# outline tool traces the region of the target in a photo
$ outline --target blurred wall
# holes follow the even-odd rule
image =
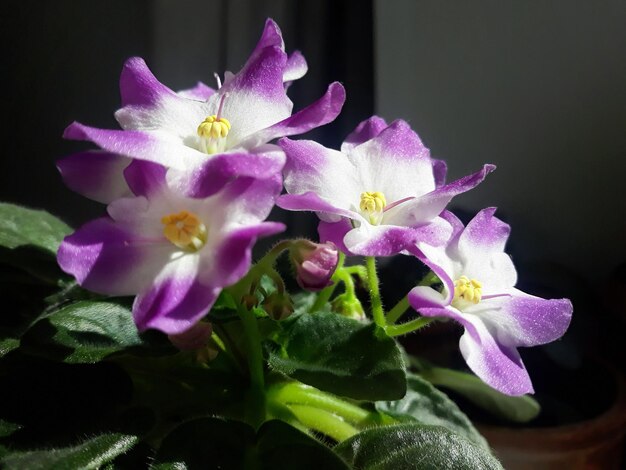
[[[626,260],[626,51],[626,2],[620,0],[596,1],[555,0],[540,2],[487,1],[453,2],[414,0],[375,0],[376,111],[388,119],[407,118],[436,157],[447,160],[450,180],[476,170],[487,161],[499,166],[479,188],[457,198],[453,205],[474,212],[486,206],[499,206],[499,214],[512,225],[511,247],[516,258],[527,263],[556,262],[594,281],[604,279],[612,268]]]

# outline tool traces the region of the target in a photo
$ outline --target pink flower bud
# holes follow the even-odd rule
[[[338,260],[338,251],[336,247],[332,242],[328,242],[320,244],[312,242],[308,240],[297,240],[293,245],[290,251],[292,259],[296,269],[296,279],[298,283],[303,289],[311,291],[318,291],[332,284],[331,278],[337,266]]]
[[[210,323],[202,322],[198,322],[185,332],[177,334],[168,335],[168,338],[173,345],[180,350],[184,351],[200,349],[204,347],[210,339],[212,332],[212,327]]]

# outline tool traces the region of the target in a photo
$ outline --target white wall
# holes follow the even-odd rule
[[[626,1],[558,1],[524,2],[475,0],[471,2],[411,0],[375,0],[376,65],[376,112],[389,119],[407,118],[435,156],[447,160],[451,177],[456,178],[475,170],[485,161],[499,166],[481,187],[456,200],[456,205],[475,211],[487,206],[497,206],[513,227],[512,243],[518,258],[527,261],[552,261],[571,267],[595,281],[603,279],[613,267],[626,259]]]

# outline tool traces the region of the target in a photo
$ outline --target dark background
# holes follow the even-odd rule
[[[499,206],[499,215],[513,226],[509,248],[520,270],[521,287],[548,297],[572,297],[576,308],[573,325],[565,340],[554,345],[550,354],[563,364],[576,364],[582,350],[601,351],[623,363],[622,333],[626,322],[626,194],[624,188],[626,147],[626,1],[475,2],[323,0],[141,1],[19,1],[3,1],[0,6],[0,38],[2,97],[0,199],[47,210],[76,225],[102,213],[103,208],[65,189],[53,165],[56,159],[87,146],[61,140],[63,129],[74,120],[98,127],[117,127],[112,115],[119,105],[118,80],[123,61],[133,55],[143,56],[158,78],[173,89],[189,88],[199,80],[214,85],[213,72],[238,71],[260,35],[265,17],[272,17],[281,25],[288,51],[300,49],[309,63],[309,73],[289,90],[297,110],[320,96],[331,81],[343,81],[349,95],[343,113],[335,122],[307,136],[336,148],[357,123],[376,112],[388,119],[407,118],[437,158],[447,159],[453,179],[475,170],[484,162],[496,163],[499,168],[479,189],[457,198],[452,207],[467,219],[484,206]],[[406,291],[413,281],[397,258],[387,264],[384,285],[390,298]],[[315,237],[316,218],[309,214],[279,214],[274,215],[290,222],[292,232]]]

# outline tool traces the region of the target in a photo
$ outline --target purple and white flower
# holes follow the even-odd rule
[[[333,83],[318,101],[292,115],[293,104],[286,94],[287,84],[305,74],[308,66],[300,53],[287,56],[279,27],[269,18],[259,42],[241,71],[236,74],[226,73],[224,82],[216,91],[201,83],[191,89],[176,93],[158,81],[141,58],[131,58],[125,64],[119,81],[123,107],[114,114],[123,130],[98,129],[74,122],[65,131],[65,138],[92,141],[106,152],[157,163],[174,170],[168,177],[182,189],[197,193],[203,188],[216,191],[235,176],[270,177],[280,171],[284,163],[284,153],[276,146],[267,143],[278,137],[299,134],[334,120],[343,106],[345,92],[341,84]],[[208,177],[211,181],[210,186],[204,183]],[[72,180],[67,185],[75,186]]]
[[[136,295],[133,307],[134,320],[141,331],[152,327],[173,336],[186,331],[207,313],[223,287],[231,285],[245,275],[251,265],[251,249],[257,238],[283,231],[284,225],[265,221],[281,189],[280,175],[267,179],[238,178],[216,190],[200,190],[212,193],[211,197],[202,197],[194,193],[184,196],[172,190],[166,183],[166,168],[158,164],[136,160],[123,171],[131,196],[112,200],[108,207],[108,216],[87,223],[65,239],[58,252],[58,262],[63,270],[75,276],[79,284],[92,291],[112,295]],[[109,201],[119,194],[119,187],[113,184],[110,195],[101,189],[99,197]]]
[[[422,316],[450,318],[462,324],[465,330],[460,340],[460,350],[470,369],[485,382],[497,390],[510,395],[519,395],[533,392],[533,387],[517,348],[543,344],[556,340],[564,334],[570,323],[572,312],[572,303],[567,299],[556,299],[548,300],[527,294],[515,288],[517,274],[511,259],[503,250],[511,228],[494,216],[495,208],[487,208],[478,213],[466,227],[450,212],[443,214],[455,229],[450,242],[445,248],[431,246],[419,242],[415,254],[427,264],[442,281],[444,287],[442,293],[428,286],[418,286],[412,289],[408,295],[409,302]]]
[[[284,172],[287,194],[278,198],[277,205],[285,209],[315,211],[321,220],[319,227],[321,241],[331,241],[346,253],[370,256],[386,256],[398,253],[419,240],[439,246],[447,241],[451,232],[450,224],[439,215],[454,196],[469,190],[483,181],[486,175],[494,169],[494,165],[485,165],[479,172],[444,185],[446,167],[442,162],[431,158],[428,150],[406,122],[398,120],[389,125],[381,118],[375,116],[363,122],[349,135],[339,151],[328,149],[315,142],[307,140],[295,141],[285,138],[278,141],[288,157]]]

